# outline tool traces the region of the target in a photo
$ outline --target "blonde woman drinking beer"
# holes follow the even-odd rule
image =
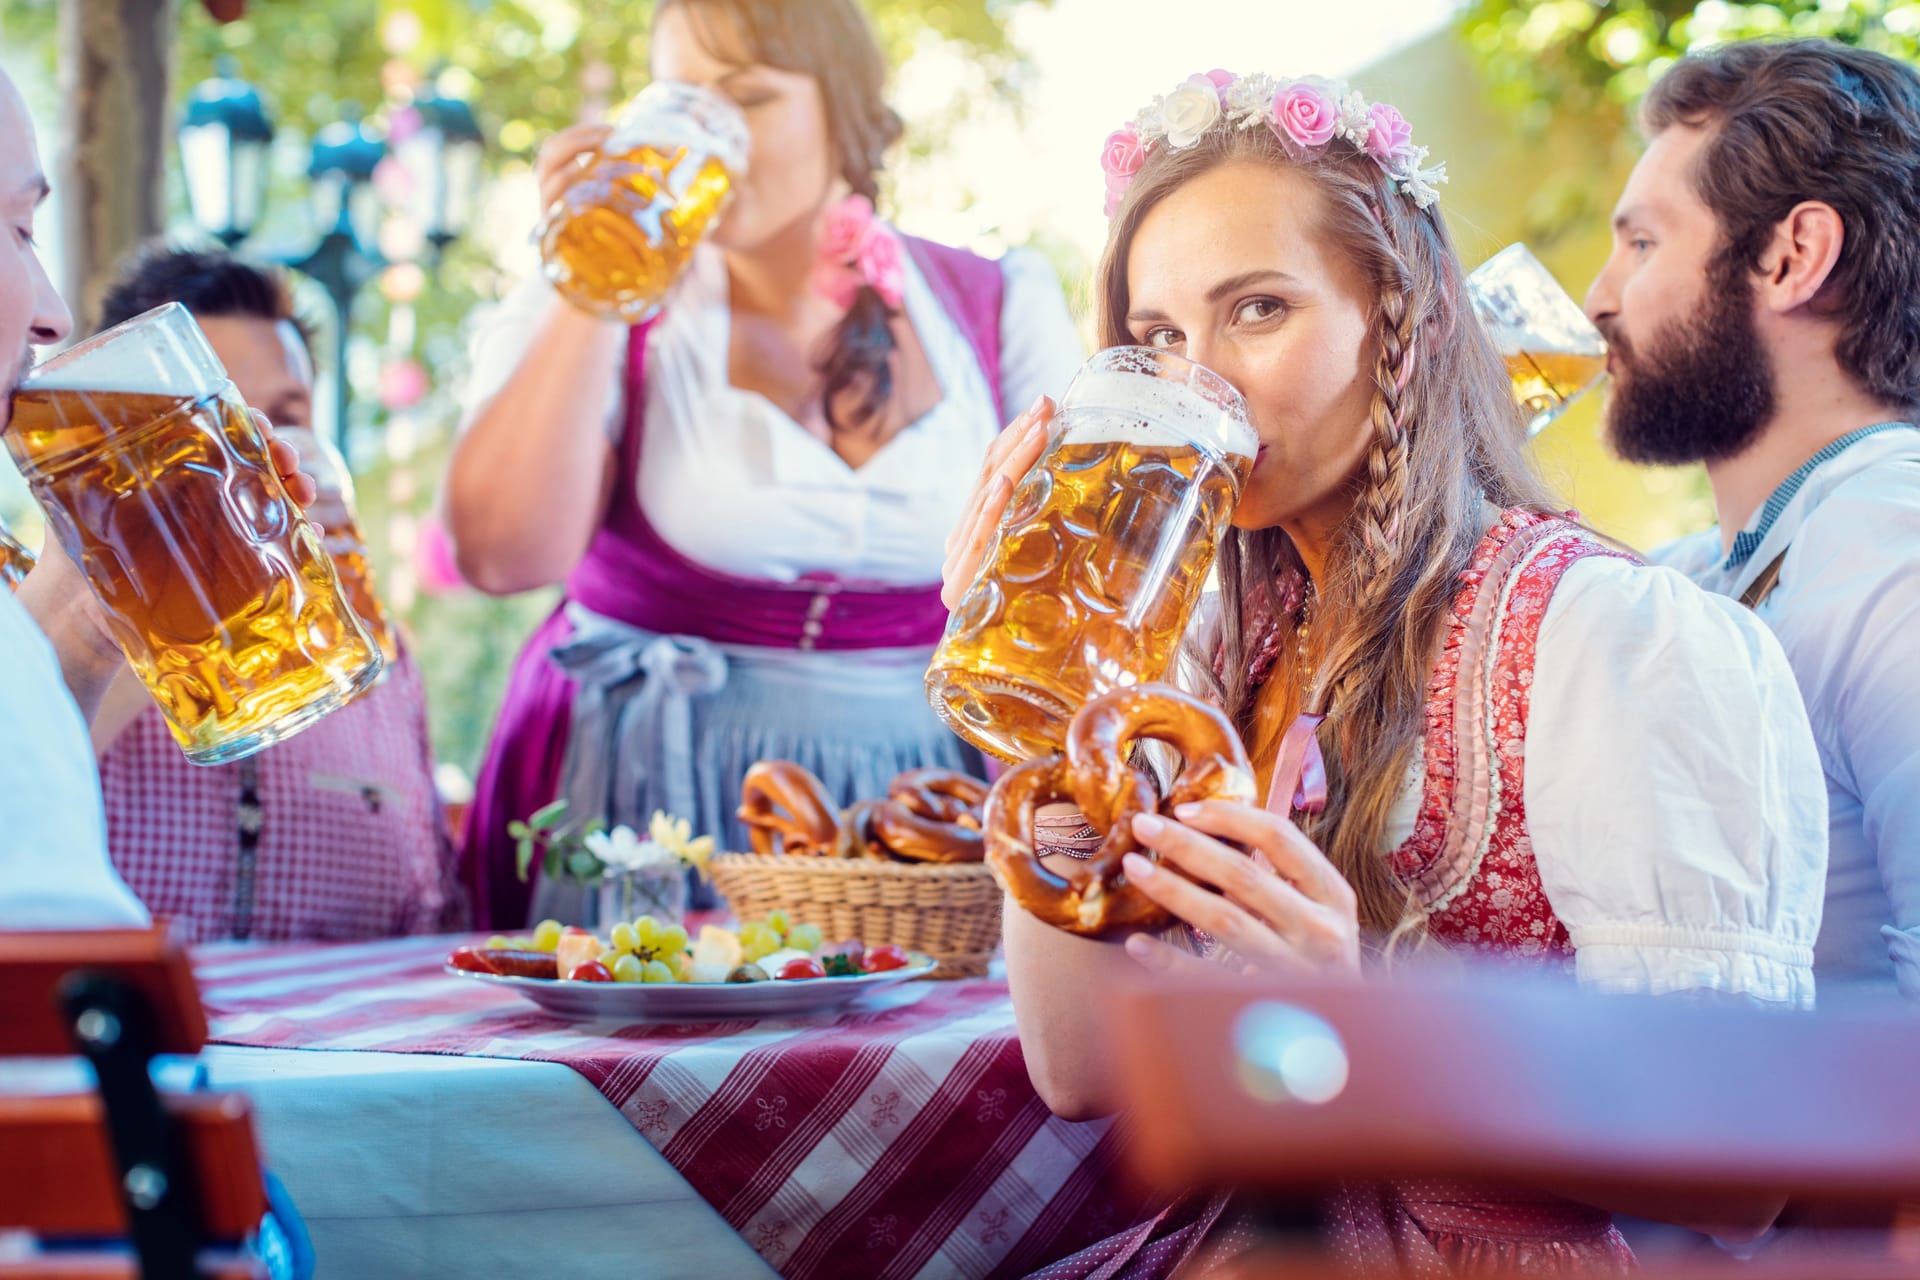
[[[1259,448],[1219,558],[1220,600],[1189,665],[1245,738],[1267,806],[1210,801],[1136,821],[1128,878],[1180,920],[1250,964],[1279,971],[1361,972],[1389,938],[1514,956],[1608,990],[1711,993],[1789,1008],[1809,1005],[1824,863],[1824,807],[1811,734],[1778,646],[1747,614],[1605,544],[1557,510],[1522,458],[1522,428],[1500,359],[1471,312],[1430,169],[1399,112],[1329,82],[1211,73],[1181,84],[1106,142],[1111,230],[1098,284],[1101,341],[1176,351],[1224,376],[1246,399]],[[1333,1246],[1347,1256],[1421,1273],[1612,1273],[1631,1261],[1604,1208],[1524,1191],[1484,1204],[1456,1189],[1397,1186],[1343,1195],[1327,1208]],[[1008,971],[1029,1072],[1056,1112],[1086,1118],[1114,1106],[1089,994],[1131,962],[1157,968],[1205,962],[1149,936],[1094,941],[1045,926],[1010,903],[1005,927]],[[971,516],[952,534],[946,578],[950,603],[966,592],[1014,484],[1044,448],[1050,405],[1003,432],[977,485]],[[1764,1228],[1775,1204],[1609,1205],[1741,1234]],[[1168,1262],[1207,1234],[1220,1205],[1166,1217],[1145,1260]]]
[[[696,249],[658,319],[628,328],[570,306],[541,281],[513,296],[477,336],[472,414],[449,473],[445,505],[461,568],[482,589],[505,593],[566,581],[567,601],[526,647],[511,683],[469,817],[464,865],[482,925],[522,923],[529,897],[515,878],[506,824],[562,794],[579,813],[643,826],[652,809],[666,809],[742,848],[732,813],[743,771],[759,757],[794,758],[816,771],[843,802],[879,792],[898,769],[926,764],[978,771],[979,759],[941,727],[921,695],[921,675],[946,618],[937,587],[943,537],[999,424],[1041,392],[1062,387],[1082,353],[1056,281],[1032,253],[997,262],[899,235],[871,214],[882,156],[901,126],[881,97],[885,64],[853,0],[664,0],[651,33],[654,76],[723,93],[746,118],[749,163],[714,234]],[[585,125],[554,137],[541,155],[544,202],[552,208],[609,133]]]

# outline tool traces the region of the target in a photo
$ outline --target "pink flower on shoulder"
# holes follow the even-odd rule
[[[901,305],[904,293],[904,268],[902,247],[897,237],[889,228],[876,224],[859,247],[857,269],[866,284],[873,288],[890,307],[898,309]]]
[[[857,194],[848,197],[827,211],[816,247],[816,258],[821,261],[843,264],[854,259],[867,235],[874,216],[873,206],[866,196]]]
[[[1146,153],[1144,144],[1133,126],[1129,125],[1108,135],[1103,145],[1100,162],[1103,173],[1110,179],[1130,177],[1142,167]]]
[[[1383,167],[1392,168],[1398,162],[1411,157],[1413,150],[1411,126],[1397,109],[1389,104],[1378,103],[1368,109],[1369,130],[1365,145],[1366,152]]]
[[[1337,106],[1327,94],[1313,84],[1297,82],[1281,88],[1275,95],[1271,110],[1272,127],[1284,139],[1311,150],[1323,147],[1333,138],[1337,126],[1339,114]]]

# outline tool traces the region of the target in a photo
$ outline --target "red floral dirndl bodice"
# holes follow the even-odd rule
[[[1629,558],[1568,520],[1513,509],[1483,538],[1463,579],[1429,691],[1423,752],[1424,779],[1415,831],[1389,856],[1394,870],[1427,912],[1428,934],[1441,942],[1571,971],[1573,948],[1543,889],[1527,826],[1524,793],[1525,746],[1536,645],[1551,596],[1566,569],[1590,555]],[[1325,1208],[1331,1247],[1350,1265],[1398,1269],[1409,1277],[1620,1274],[1634,1269],[1632,1254],[1605,1212],[1535,1191],[1428,1181],[1341,1187]]]

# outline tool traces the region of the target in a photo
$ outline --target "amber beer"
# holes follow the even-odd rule
[[[1200,366],[1167,352],[1129,346],[1097,353],[1065,394],[1047,452],[1017,487],[973,583],[953,614],[927,674],[928,699],[950,728],[982,749],[1012,761],[1060,748],[1067,723],[1085,701],[1112,688],[1166,678],[1258,449],[1242,400],[1229,384]]]
[[[636,324],[654,314],[694,250],[724,210],[733,186],[745,174],[749,137],[744,117],[727,97],[693,84],[663,81],[648,86],[619,117],[610,136],[550,208],[538,235],[547,276],[561,294],[585,310]]]
[[[160,706],[187,757],[201,764],[234,759],[291,735],[370,687],[382,670],[381,654],[348,605],[332,563],[307,519],[288,497],[269,458],[262,433],[184,307],[170,303],[61,354],[32,372],[16,392],[7,446],[47,514],[49,531],[80,566],[131,666]]]
[[[301,467],[315,482],[318,497],[307,509],[307,517],[318,527],[326,550],[353,611],[376,642],[387,665],[397,661],[398,653],[394,629],[377,594],[366,540],[361,528],[351,473],[339,451],[308,428],[276,428],[276,435],[295,447],[301,458]]]
[[[1469,276],[1468,291],[1475,311],[1505,360],[1516,400],[1529,415],[1528,434],[1537,434],[1606,373],[1606,343],[1579,306],[1524,244],[1514,244],[1492,256]]]

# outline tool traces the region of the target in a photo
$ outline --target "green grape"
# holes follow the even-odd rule
[[[787,936],[790,930],[789,918],[786,912],[782,910],[776,910],[769,915],[766,922],[767,926],[783,938]]]
[[[770,933],[756,935],[752,942],[742,942],[742,962],[754,962],[780,949],[781,945],[780,939]]]
[[[639,949],[640,944],[634,927],[625,923],[615,924],[610,932],[610,939],[613,950],[624,953],[632,953]]]
[[[621,954],[613,949],[607,949],[600,952],[597,957],[598,962],[607,967],[610,973]]]
[[[661,953],[671,955],[678,954],[687,950],[689,942],[688,934],[683,926],[676,924],[662,929],[659,936],[659,948]]]
[[[643,963],[643,974],[642,981],[648,983],[673,983],[676,979],[674,973],[668,965],[658,960],[650,960]]]
[[[511,949],[514,945],[514,940],[506,936],[497,934],[489,937],[485,944],[486,949]]]
[[[671,971],[675,980],[681,982],[689,981],[688,967],[688,958],[684,953],[676,952],[668,955],[665,962]]]
[[[644,963],[634,954],[629,953],[620,955],[610,968],[615,982],[636,983],[644,981]]]
[[[788,945],[796,949],[810,952],[815,950],[822,944],[823,936],[821,929],[814,924],[800,924],[790,931],[787,939]]]
[[[635,921],[633,928],[640,949],[650,953],[657,953],[660,949],[661,925],[655,918],[649,915],[643,915]]]
[[[556,919],[543,919],[535,928],[533,935],[533,949],[548,952],[556,951],[562,931],[562,924]]]
[[[758,945],[762,939],[772,940],[775,944],[772,949],[777,949],[777,936],[765,923],[754,922],[740,925],[737,936],[743,951]]]

